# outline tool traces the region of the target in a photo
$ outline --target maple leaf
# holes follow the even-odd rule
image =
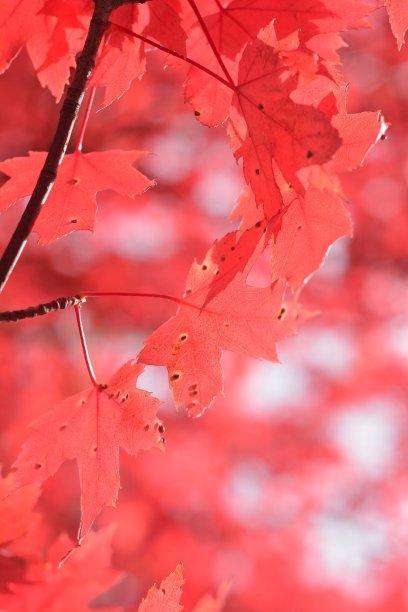
[[[179,6],[177,0],[173,0],[174,7],[167,0],[159,0],[154,3],[147,5],[140,10],[137,4],[121,6],[113,12],[110,27],[106,34],[106,41],[96,65],[90,84],[99,87],[105,87],[105,95],[101,108],[106,107],[125,93],[134,79],[142,79],[146,67],[145,50],[145,43],[131,32],[139,33],[151,40],[184,56],[186,52],[186,35],[181,25],[181,21],[178,12]]]
[[[11,490],[33,482],[42,482],[54,474],[63,462],[72,459],[77,459],[81,488],[81,521],[78,536],[79,542],[87,535],[93,522],[103,507],[116,504],[119,486],[119,446],[132,455],[155,446],[162,447],[162,439],[158,429],[162,427],[155,416],[160,402],[148,392],[135,388],[135,381],[143,370],[143,366],[128,361],[112,378],[109,383],[68,398],[54,410],[40,417],[30,425],[31,433],[20,454],[13,465],[13,478]]]
[[[141,41],[120,31],[116,30],[112,27],[107,34],[107,42],[103,48],[90,81],[90,86],[101,87],[105,87],[104,97],[100,109],[107,106],[120,97],[128,90],[132,81],[136,79],[141,79],[145,71],[146,63],[143,46]]]
[[[334,155],[328,166],[331,172],[338,172],[346,170],[350,171],[356,168],[363,163],[365,157],[371,148],[376,142],[387,130],[387,125],[384,121],[380,112],[364,112],[352,114],[348,114],[346,108],[346,96],[347,90],[344,86],[337,95],[337,100],[339,108],[339,113],[333,116],[332,122],[334,127],[336,127],[343,142]]]
[[[180,11],[180,4],[179,0],[159,0],[148,5],[149,13],[149,20],[142,33],[151,39],[156,40],[162,45],[177,52],[182,55],[186,55],[186,34],[181,24]]]
[[[92,4],[87,0],[45,0],[43,9],[38,12],[32,26],[32,35],[27,41],[27,50],[36,72],[37,77],[43,87],[47,87],[58,102],[63,94],[65,86],[69,78],[70,69],[74,66],[76,54],[82,49],[92,11]]]
[[[146,152],[117,150],[113,151],[94,152],[85,154],[79,151],[64,157],[54,186],[42,210],[33,230],[39,233],[39,244],[46,244],[76,230],[93,230],[95,221],[96,207],[95,193],[110,188],[129,197],[142,193],[154,184],[131,165],[144,156]],[[46,157],[46,152],[29,152],[29,156],[9,159],[0,163],[0,170],[11,178],[0,188],[0,210],[4,210],[23,197],[30,195]]]
[[[28,4],[26,0],[9,0],[0,4],[0,26],[2,33],[0,40],[0,74],[6,70],[25,44],[29,40],[33,33],[32,25],[36,15],[43,5],[45,0],[31,0]]]
[[[91,534],[85,543],[77,549],[68,562],[59,567],[59,563],[66,550],[72,547],[72,541],[64,534],[59,537],[50,548],[47,562],[43,565],[41,579],[37,574],[35,580],[30,584],[10,584],[10,593],[4,595],[0,594],[0,607],[9,612],[35,612],[39,611],[56,612],[85,611],[91,609],[90,602],[110,587],[117,583],[121,576],[119,572],[111,567],[112,541],[114,530],[107,528]],[[108,612],[118,612],[123,608],[103,607]]]
[[[275,20],[275,28],[279,38],[283,38],[295,31],[300,31],[303,37],[308,38],[320,33],[344,31],[351,28],[369,27],[365,18],[375,7],[360,0],[287,0],[283,3],[279,0],[233,0],[225,7],[220,9],[217,26],[225,39],[231,38],[234,33],[237,43],[224,42],[226,52],[234,53],[244,39],[255,38],[259,30]],[[215,15],[211,18],[215,22]]]
[[[304,197],[299,196],[294,199],[283,216],[280,229],[273,248],[272,267],[273,279],[286,279],[294,290],[299,289],[307,277],[319,267],[330,245],[342,235],[352,235],[352,226],[350,217],[339,197],[327,191],[322,192],[313,187],[309,187]]]
[[[267,288],[257,288],[247,285],[245,281],[248,271],[236,274],[223,291],[207,301],[213,278],[219,266],[205,260],[202,265],[193,264],[188,277],[184,303],[175,315],[155,331],[147,340],[139,356],[139,360],[146,364],[166,366],[176,406],[185,405],[190,416],[200,416],[216,395],[222,393],[221,349],[229,350],[277,362],[276,342],[295,332],[296,313],[288,313],[282,306],[285,283],[280,281]]]
[[[147,594],[138,607],[138,612],[179,612],[184,608],[180,603],[180,598],[182,594],[182,585],[184,584],[183,573],[183,568],[180,563],[161,583],[159,588],[154,585],[150,588]]]
[[[228,285],[238,273],[243,273],[249,264],[264,247],[266,242],[265,241],[266,226],[264,222],[258,221],[251,227],[247,229],[234,231],[227,234],[221,239],[216,241],[206,255],[206,261],[213,275],[203,306],[204,306],[219,293],[225,290]]]
[[[293,84],[292,79],[284,81],[282,77],[283,66],[277,52],[258,39],[246,47],[240,63],[239,74],[239,84],[233,103],[231,117],[230,132],[232,147],[237,158],[243,157],[244,174],[253,191],[258,204],[263,204],[268,219],[280,211],[282,202],[276,176],[275,162],[286,180],[299,192],[304,191],[296,174],[299,169],[315,164],[321,164],[329,160],[341,144],[337,131],[330,123],[326,115],[318,109],[292,102],[289,97]]]
[[[397,41],[399,51],[404,43],[404,37],[408,27],[408,3],[404,0],[386,0],[386,6],[389,17],[391,28],[394,35]]]
[[[137,4],[120,7],[113,12],[111,20],[113,26],[118,25],[133,29],[134,31],[139,32],[146,37],[182,55],[185,55],[186,49],[186,34],[181,23],[180,12],[181,12],[179,0],[158,0],[140,8]]]

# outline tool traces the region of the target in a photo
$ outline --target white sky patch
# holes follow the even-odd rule
[[[304,566],[304,576],[309,583],[320,584],[328,582],[348,592],[361,600],[372,600],[377,598],[382,584],[372,576],[389,555],[389,545],[386,525],[378,519],[370,516],[360,517],[355,519],[345,516],[323,514],[316,518],[310,534],[310,555]],[[316,572],[316,564],[319,570]]]
[[[306,396],[310,399],[312,392],[310,382],[305,370],[292,363],[279,364],[260,361],[254,361],[249,367],[243,382],[243,395],[247,398],[248,408],[252,413],[266,414],[277,411],[284,405],[291,405],[299,403]]]
[[[329,426],[331,436],[335,444],[343,455],[358,469],[373,478],[384,477],[392,467],[396,454],[400,428],[399,417],[400,407],[389,398],[373,398],[334,415]]]

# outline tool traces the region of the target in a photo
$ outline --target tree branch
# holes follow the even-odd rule
[[[82,303],[85,300],[78,295],[66,298],[58,298],[52,301],[18,310],[0,312],[0,321],[7,322],[14,322],[28,318],[36,318],[34,317],[45,315],[51,312],[59,310],[63,310],[71,306],[76,306]]]
[[[83,49],[76,62],[76,68],[70,84],[67,89],[65,99],[61,109],[59,122],[45,162],[26,208],[0,260],[0,292],[2,291],[20,256],[27,242],[30,233],[37,219],[57,176],[58,169],[62,161],[84,96],[85,90],[95,64],[95,60],[101,40],[106,29],[111,11],[124,3],[144,3],[146,0],[95,0],[95,8],[90,23]]]

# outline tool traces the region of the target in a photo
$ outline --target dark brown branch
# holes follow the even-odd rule
[[[65,298],[58,298],[52,301],[34,306],[28,307],[24,309],[0,312],[0,321],[7,322],[15,322],[24,319],[45,315],[51,312],[59,310],[63,310],[71,306],[78,306],[85,300],[81,296],[77,295],[76,296]]]
[[[76,62],[76,68],[70,84],[67,89],[64,102],[61,109],[59,122],[45,162],[26,208],[0,260],[0,292],[2,291],[20,256],[27,242],[29,236],[57,176],[58,168],[62,161],[84,96],[85,90],[95,64],[95,59],[112,10],[125,3],[144,3],[146,0],[95,0],[95,8],[90,23],[88,32],[83,49]]]

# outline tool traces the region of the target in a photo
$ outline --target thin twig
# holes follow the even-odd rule
[[[83,142],[86,130],[91,112],[94,99],[95,98],[96,88],[97,87],[93,86],[90,91],[81,125],[77,141],[76,148],[76,152],[81,152],[82,150]]]
[[[83,327],[82,322],[80,310],[82,304],[76,304],[74,307],[78,329],[80,337],[83,354],[89,376],[92,382],[93,386],[99,389],[99,384],[96,378],[90,358]]]

